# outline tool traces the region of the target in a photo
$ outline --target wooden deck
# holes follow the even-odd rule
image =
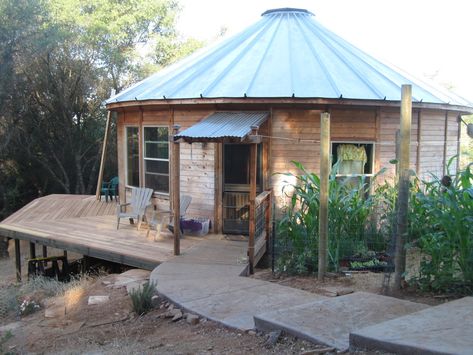
[[[155,241],[146,239],[147,228],[144,223],[140,231],[123,219],[119,230],[116,229],[116,203],[112,202],[96,201],[95,196],[81,195],[50,195],[33,201],[0,223],[0,235],[5,237],[22,240],[69,251],[101,259],[150,270],[173,256],[173,240],[171,234],[167,235],[163,233],[159,241]],[[181,253],[197,243],[203,238],[195,237],[186,237],[181,240]],[[153,230],[149,237],[155,236]]]

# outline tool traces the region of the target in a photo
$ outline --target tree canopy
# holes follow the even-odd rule
[[[95,187],[106,112],[103,103],[113,89],[117,92],[158,68],[188,54],[203,44],[197,40],[181,38],[176,30],[176,22],[180,9],[178,1],[172,0],[0,0],[0,220],[33,198],[50,193],[68,193],[91,194]],[[106,170],[110,176],[116,174],[114,143],[112,143]]]

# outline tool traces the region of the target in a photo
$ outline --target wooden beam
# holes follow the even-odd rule
[[[144,187],[145,186],[144,165],[144,137],[143,116],[143,110],[140,106],[139,123],[138,133],[139,155],[139,179],[140,187]]]
[[[214,143],[214,163],[215,167],[214,172],[215,193],[214,200],[214,225],[213,227],[214,233],[222,233],[223,227],[222,223],[223,213],[223,204],[222,200],[223,194],[223,156],[222,152],[223,148],[223,143]]]
[[[444,138],[443,157],[443,175],[446,175],[447,173],[447,165],[448,161],[447,157],[448,139],[448,111],[445,112],[444,132]]]
[[[399,183],[397,219],[397,223],[395,253],[395,273],[394,286],[397,290],[401,288],[404,277],[406,262],[405,243],[408,231],[407,217],[409,192],[410,168],[410,145],[411,131],[412,109],[412,89],[411,85],[402,85],[402,91],[401,95],[402,101],[400,120],[400,135],[399,170]]]
[[[249,232],[248,247],[248,251],[249,273],[252,274],[254,273],[255,251],[255,243],[256,223],[255,219],[256,217],[255,203],[256,204],[257,167],[257,145],[253,143],[250,147],[250,176],[249,211]]]
[[[318,279],[322,281],[325,275],[327,267],[328,243],[328,201],[329,185],[330,163],[330,114],[327,112],[321,112],[320,145],[320,193],[319,200],[320,198],[319,219],[319,240],[318,263]]]
[[[172,202],[174,221],[174,228],[173,232],[174,240],[174,255],[180,255],[180,142],[174,142],[173,136],[178,133],[180,126],[178,125],[173,125],[173,133],[170,139],[170,143],[172,146],[172,178],[171,180],[172,184],[172,188],[171,192],[172,196]]]
[[[35,259],[36,257],[36,247],[35,243],[31,242],[29,244],[30,259]]]
[[[419,176],[421,172],[421,155],[422,127],[422,110],[418,110],[417,121],[417,137],[416,158],[416,174]]]
[[[18,282],[21,282],[22,277],[21,274],[21,258],[20,245],[20,241],[19,239],[15,239],[15,257],[16,273],[16,277]]]
[[[104,170],[105,166],[105,160],[107,147],[108,137],[110,129],[111,115],[111,111],[108,111],[107,116],[104,137],[104,141],[103,139],[101,158],[98,178],[96,192],[96,199],[100,201],[100,196],[103,179]]]

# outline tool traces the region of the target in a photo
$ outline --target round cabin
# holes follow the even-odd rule
[[[285,202],[281,191],[286,179],[279,172],[298,172],[293,161],[297,161],[310,171],[319,172],[320,131],[321,113],[329,113],[332,162],[341,161],[341,156],[350,155],[360,158],[338,165],[340,175],[363,176],[367,179],[385,166],[388,170],[384,178],[392,176],[395,170],[390,161],[396,158],[396,135],[400,122],[401,85],[412,85],[412,124],[410,165],[420,177],[432,173],[440,175],[447,173],[447,163],[459,152],[460,115],[473,112],[473,104],[451,93],[428,85],[384,64],[358,49],[319,24],[312,13],[302,9],[284,8],[265,11],[258,22],[232,37],[201,50],[110,98],[106,107],[116,116],[120,197],[125,200],[128,189],[142,185],[153,188],[155,205],[168,209],[174,196],[188,195],[193,198],[186,215],[210,219],[213,233],[246,234],[260,212],[250,209],[250,198],[265,199],[269,190],[277,208]],[[451,161],[450,171],[456,170],[456,161]]]

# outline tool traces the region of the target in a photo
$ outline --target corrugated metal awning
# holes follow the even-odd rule
[[[217,112],[212,114],[198,123],[174,136],[174,140],[184,139],[187,142],[213,142],[236,141],[242,141],[250,134],[252,126],[261,126],[266,120],[270,112],[247,112]]]

